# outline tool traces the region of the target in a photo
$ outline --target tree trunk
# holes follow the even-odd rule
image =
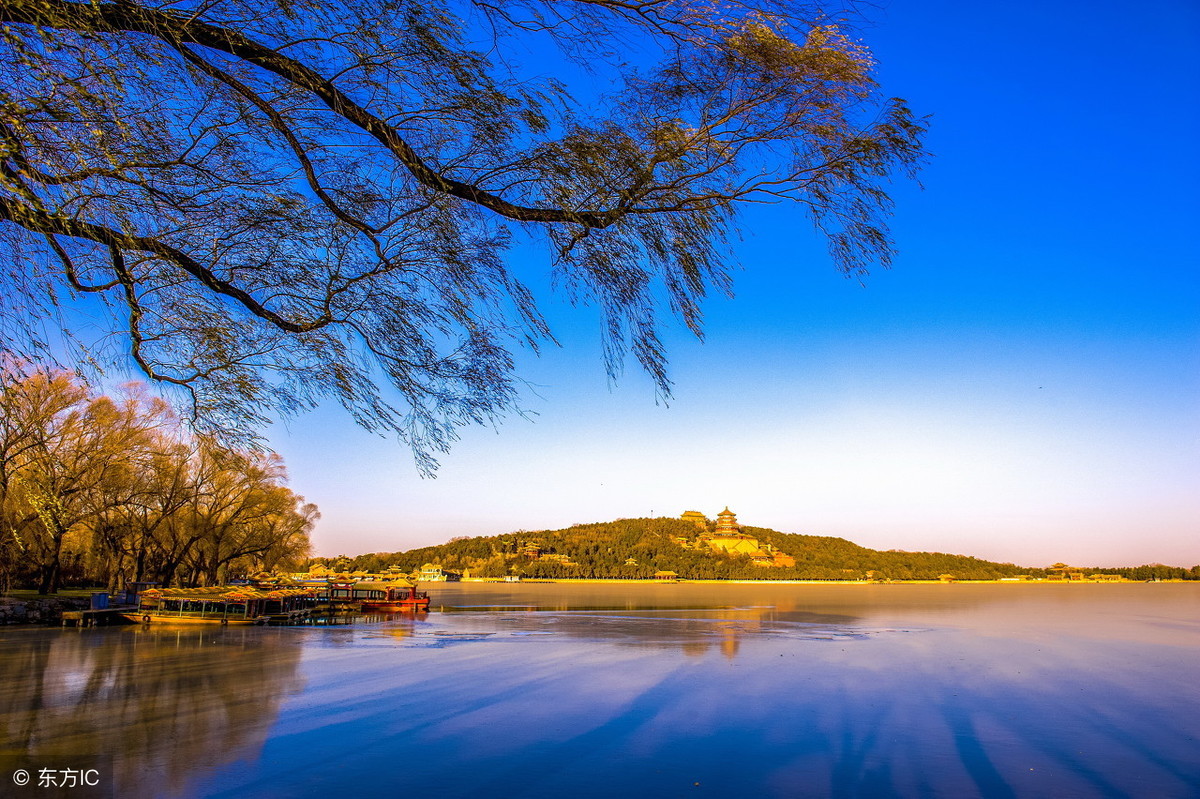
[[[50,563],[42,566],[42,574],[38,591],[40,595],[58,593],[61,567],[61,555],[62,545],[66,530],[55,520],[55,529],[52,539],[52,551]]]

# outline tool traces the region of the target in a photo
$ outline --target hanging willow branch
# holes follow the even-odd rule
[[[598,305],[604,316],[607,367],[614,376],[630,351],[667,395],[670,385],[658,332],[664,315],[674,315],[699,335],[703,297],[729,291],[729,238],[743,203],[793,201],[828,238],[835,267],[854,276],[891,260],[886,183],[895,173],[912,176],[923,158],[922,127],[900,100],[879,98],[870,53],[820,10],[778,0],[716,6],[670,0],[635,3],[606,0],[425,3],[406,0],[177,2],[0,0],[0,236],[16,255],[0,270],[2,349],[24,356],[46,348],[45,323],[73,332],[72,302],[84,295],[102,297],[146,375],[188,388],[197,421],[236,437],[253,436],[271,413],[292,413],[333,397],[367,428],[395,433],[412,445],[427,472],[461,425],[491,420],[516,406],[512,346],[553,340],[531,291],[514,276],[510,247],[541,241],[550,273],[572,301]],[[511,54],[534,50],[541,60],[522,65]]]

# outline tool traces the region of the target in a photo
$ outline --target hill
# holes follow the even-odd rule
[[[947,573],[959,579],[995,579],[1023,574],[1044,575],[1046,570],[992,562],[968,556],[930,552],[878,551],[862,547],[842,538],[784,533],[770,529],[736,525],[730,513],[713,522],[696,513],[693,520],[674,518],[638,518],[576,525],[560,530],[520,531],[506,535],[457,538],[445,544],[401,552],[314,559],[316,563],[341,571],[381,571],[392,565],[408,573],[429,562],[477,577],[500,577],[516,574],[531,578],[590,578],[647,579],[662,571],[671,571],[686,579],[794,579],[851,580],[871,577],[879,579],[936,579]]]

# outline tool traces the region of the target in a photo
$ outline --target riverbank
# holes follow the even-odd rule
[[[864,580],[715,580],[693,579],[557,579],[531,578],[513,582],[478,578],[467,578],[461,581],[427,583],[435,592],[450,586],[491,586],[554,585],[609,586],[642,587],[680,585],[713,586],[732,585],[765,586],[814,586],[947,585],[1002,585],[1011,586],[1034,585],[1058,586],[1065,585],[1132,585],[1141,581],[1124,580],[1049,580],[1043,579],[1021,580],[1002,579],[990,580],[910,580],[896,581]],[[90,590],[73,590],[54,595],[40,595],[33,591],[14,591],[0,598],[0,626],[15,624],[59,624],[65,612],[87,610],[90,606]],[[1173,583],[1191,582],[1178,580],[1163,580],[1154,582]]]
[[[1051,580],[1042,578],[1025,580],[1010,579],[972,580],[961,579],[945,580],[783,580],[697,579],[675,578],[670,579],[570,578],[524,578],[518,581],[511,581],[483,578],[463,578],[462,580],[445,582],[431,581],[429,585],[445,585],[453,583],[510,585],[533,584],[630,585],[678,584],[719,585],[739,584],[748,585],[826,585],[830,586],[903,585],[999,585],[1136,584],[1144,581],[1124,579],[1085,580]],[[1194,581],[1168,579],[1144,582],[1182,583]]]
[[[1003,602],[1029,607],[1066,601],[1103,604],[1151,601],[1149,597],[1174,597],[1200,609],[1200,582],[1147,584],[1130,582],[1118,584],[1051,582],[1039,584],[841,583],[790,584],[777,581],[750,583],[716,582],[643,582],[639,584],[601,582],[523,583],[448,582],[430,586],[431,619],[446,613],[493,611],[558,611],[588,609],[637,611],[679,609],[721,611],[742,619],[781,618],[797,614],[804,620],[816,615],[857,616],[867,609],[884,624],[900,624],[913,612],[924,614],[937,607],[950,609]]]
[[[0,626],[12,624],[52,624],[61,622],[63,612],[84,610],[90,607],[90,596],[74,596],[69,594],[51,595],[39,595],[33,592],[13,592],[0,598]]]

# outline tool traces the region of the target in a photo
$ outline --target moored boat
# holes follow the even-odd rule
[[[370,597],[363,599],[362,608],[364,612],[422,611],[429,609],[430,599],[427,592],[418,592],[415,584],[411,586],[390,586],[385,589],[382,597]]]
[[[241,586],[218,586],[203,588],[148,589],[139,594],[137,611],[120,614],[131,621],[146,623],[205,623],[229,625],[263,624],[274,621],[285,622],[306,618],[311,613],[316,601],[316,591],[305,588],[279,588],[267,591]]]
[[[430,602],[428,592],[418,592],[415,584],[409,585],[386,582],[361,582],[330,582],[327,592],[320,595],[333,606],[352,607],[366,613],[428,610]]]

